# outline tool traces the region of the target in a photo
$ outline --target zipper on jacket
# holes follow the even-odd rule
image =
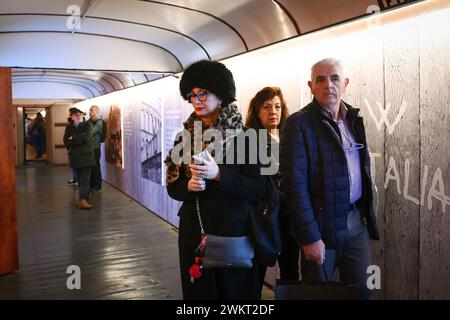
[[[339,145],[341,150],[342,150],[347,167],[349,182],[349,186],[347,196],[349,204],[350,202],[350,190],[352,182],[351,178],[350,169],[347,158],[345,155],[345,151],[343,147],[340,139],[336,132],[331,125],[327,120],[322,120],[327,127],[331,132],[336,141]]]

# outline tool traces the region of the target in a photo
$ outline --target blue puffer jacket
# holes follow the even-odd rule
[[[349,200],[350,187],[347,162],[342,146],[341,136],[338,126],[323,111],[318,102],[314,100],[301,110],[293,114],[285,121],[281,136],[280,159],[281,182],[286,198],[286,206],[292,225],[292,234],[300,244],[305,245],[322,239],[328,249],[342,248],[344,243],[344,232],[338,232],[346,230],[346,223],[350,205]],[[379,240],[379,235],[375,216],[372,204],[373,200],[370,167],[370,162],[363,120],[358,114],[359,110],[345,104],[347,108],[347,118],[356,140],[365,146],[360,152],[363,186],[362,197],[356,204],[367,224],[369,234],[372,239]]]

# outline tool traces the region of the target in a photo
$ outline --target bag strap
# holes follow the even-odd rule
[[[330,283],[331,282],[329,278],[328,277],[327,271],[325,265],[325,263],[323,263],[322,266],[326,282]]]
[[[196,209],[199,222],[201,229],[201,234],[205,235],[206,234],[204,230],[203,224],[200,211],[199,199],[198,192],[196,195]]]

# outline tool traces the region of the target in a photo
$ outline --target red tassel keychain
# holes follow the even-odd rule
[[[195,264],[192,264],[189,270],[189,272],[191,283],[194,283],[194,281],[202,276],[203,264],[203,259],[204,261],[203,255],[204,249],[206,245],[206,237],[203,233],[201,236],[201,240],[199,245],[195,251],[196,255],[195,260]]]
[[[189,271],[191,283],[194,283],[194,281],[202,276],[202,268],[203,270],[202,262],[203,258],[197,257],[195,258],[196,262],[196,263],[191,265]]]

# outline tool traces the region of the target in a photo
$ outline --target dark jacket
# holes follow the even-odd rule
[[[292,225],[292,234],[301,245],[309,244],[322,239],[328,248],[342,248],[344,244],[344,237],[341,231],[345,231],[350,202],[349,201],[350,187],[347,162],[342,145],[341,135],[337,124],[324,113],[322,108],[314,98],[312,103],[289,117],[286,121],[281,135],[280,168],[282,179],[282,187],[285,194]],[[358,114],[359,110],[345,104],[348,108],[347,117],[350,128],[357,142],[365,145],[360,151],[362,175],[362,196],[356,205],[367,222],[369,234],[372,239],[379,239],[376,219],[373,208],[372,184],[370,170],[370,162],[363,120]]]
[[[80,168],[91,167],[95,165],[94,155],[92,141],[92,124],[88,121],[84,121],[77,126],[72,123],[67,125],[65,130],[64,137],[64,145],[68,148],[69,152],[69,160],[71,168]]]
[[[206,180],[206,190],[198,193],[201,212],[206,233],[225,236],[241,236],[247,234],[248,220],[248,215],[253,205],[264,196],[265,190],[265,177],[260,175],[261,166],[258,164],[219,164],[221,175],[220,181]],[[179,179],[167,187],[169,196],[178,201],[184,201],[180,209],[178,215],[191,219],[194,223],[198,223],[195,204],[195,197],[196,193],[188,191],[187,186],[189,179],[185,174],[182,166]],[[247,146],[245,151],[248,156],[249,150]]]
[[[44,121],[40,121],[34,120],[31,126],[30,127],[29,132],[28,134],[32,136],[44,136],[45,134],[45,125]]]
[[[89,119],[89,122],[91,122],[93,128],[92,133],[92,138],[93,148],[98,150],[101,146],[101,140],[103,132],[104,120],[100,117],[96,119]]]

